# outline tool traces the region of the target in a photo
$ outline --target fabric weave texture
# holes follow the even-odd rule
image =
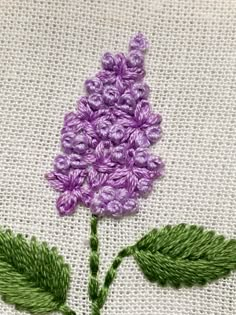
[[[68,303],[77,314],[90,315],[87,290],[89,267],[89,244],[90,212],[83,206],[71,216],[60,218],[55,208],[57,193],[50,190],[43,175],[52,168],[52,161],[60,149],[59,137],[65,113],[74,110],[78,95],[83,95],[83,82],[100,70],[99,56],[108,51],[115,52],[125,51],[130,37],[139,31],[146,35],[151,45],[145,57],[146,81],[151,90],[149,99],[154,112],[162,114],[162,138],[151,150],[153,154],[163,157],[166,164],[166,176],[154,188],[148,199],[139,200],[140,214],[117,220],[104,218],[99,225],[101,280],[115,255],[124,247],[134,243],[151,228],[182,223],[201,225],[229,238],[236,238],[236,111],[235,100],[236,42],[235,38],[236,10],[235,0],[132,0],[128,1],[120,0],[2,0],[0,4],[0,105],[0,135],[0,225],[30,236],[35,235],[39,241],[47,241],[49,246],[57,246],[59,251],[72,267],[72,280]],[[150,283],[145,279],[132,259],[126,259],[122,264],[103,310],[103,315],[154,315],[234,315],[236,307],[236,275],[201,288],[174,290],[170,288],[162,288]],[[20,314],[13,307],[0,302],[0,314],[15,315]]]

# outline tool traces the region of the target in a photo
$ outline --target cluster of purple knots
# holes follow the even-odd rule
[[[66,115],[64,119],[64,126],[61,132],[61,143],[64,154],[57,155],[54,162],[54,170],[46,175],[52,187],[61,193],[56,204],[60,215],[72,214],[79,203],[89,207],[93,214],[100,216],[106,215],[116,217],[137,212],[137,198],[148,194],[152,188],[154,180],[162,176],[164,166],[161,159],[148,152],[148,147],[160,139],[161,133],[161,116],[152,112],[148,100],[149,88],[143,81],[145,73],[144,68],[144,52],[149,46],[143,34],[139,33],[131,39],[129,46],[129,53],[125,55],[121,53],[114,55],[110,53],[105,53],[102,58],[102,70],[97,73],[94,78],[85,81],[86,96],[81,97],[78,101],[76,111]]]

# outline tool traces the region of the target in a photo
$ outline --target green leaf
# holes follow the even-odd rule
[[[201,227],[180,224],[176,226],[167,226],[159,230],[155,229],[143,237],[134,247],[133,255],[144,275],[152,282],[157,282],[162,285],[168,285],[176,287],[185,286],[202,285],[227,275],[231,271],[236,269],[236,240],[225,240],[224,236],[215,235],[214,231],[206,231]]]
[[[0,293],[3,299],[7,303],[14,304],[16,309],[30,312],[32,314],[44,314],[54,311],[58,311],[66,315],[71,315],[76,314],[65,305],[70,280],[70,274],[68,265],[63,262],[63,258],[59,256],[55,248],[49,249],[46,243],[39,244],[34,237],[28,243],[22,235],[14,236],[11,231],[0,231]]]

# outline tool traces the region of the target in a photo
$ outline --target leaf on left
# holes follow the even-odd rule
[[[46,243],[38,243],[34,237],[29,242],[21,235],[14,235],[10,230],[4,231],[0,230],[0,294],[5,302],[10,304],[14,304],[17,309],[27,311],[32,314],[44,314],[57,311],[65,315],[76,315],[65,303],[70,282],[70,275],[69,266],[63,262],[63,257],[58,254],[56,248],[49,249]]]

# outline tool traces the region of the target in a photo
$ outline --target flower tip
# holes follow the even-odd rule
[[[140,32],[139,32],[131,38],[129,45],[130,50],[139,50],[143,52],[144,52],[148,49],[149,45],[147,40],[145,36]]]

